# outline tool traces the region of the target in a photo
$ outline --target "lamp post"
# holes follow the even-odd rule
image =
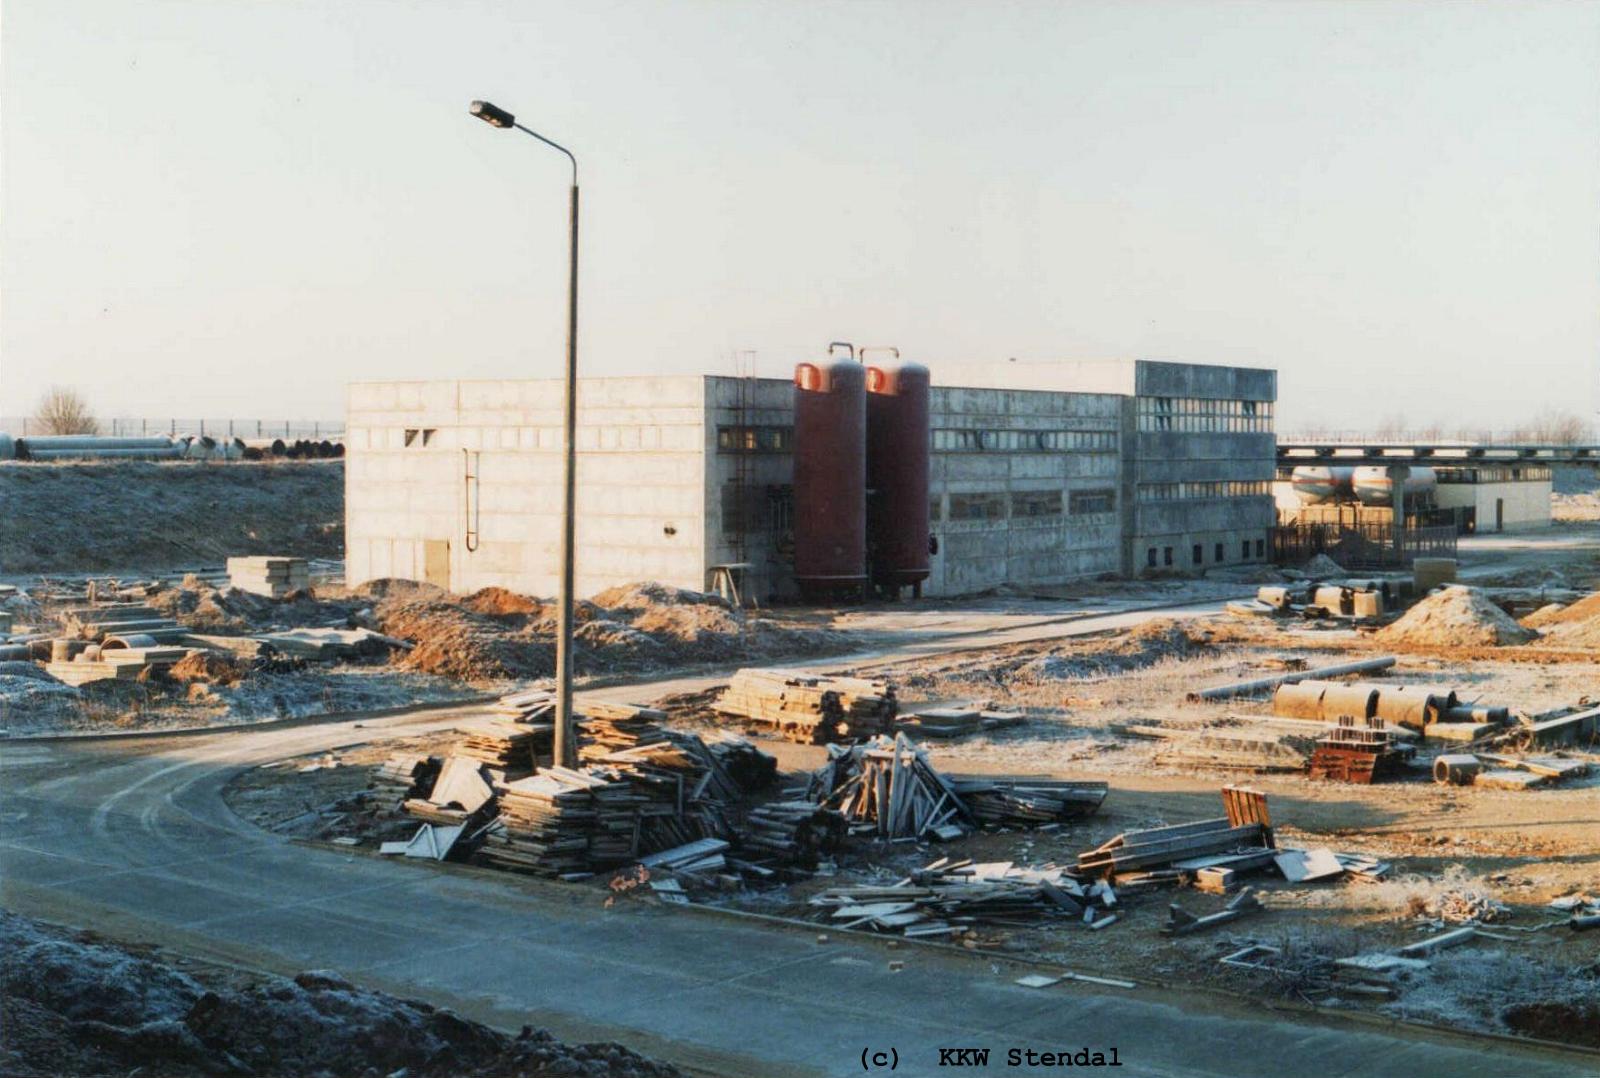
[[[574,619],[575,450],[579,199],[576,158],[568,149],[517,122],[513,114],[482,100],[472,102],[468,111],[496,128],[515,128],[564,154],[572,165],[569,211],[570,227],[567,346],[563,423],[564,477],[558,631],[556,651],[557,708],[554,729],[553,758],[559,767],[575,767],[577,758],[572,718],[572,650]]]

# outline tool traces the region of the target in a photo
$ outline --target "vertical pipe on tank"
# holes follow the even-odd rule
[[[795,370],[794,493],[795,581],[800,591],[808,600],[861,596],[866,584],[866,413],[865,370],[854,361],[832,360],[824,364],[800,363]]]
[[[897,360],[867,367],[867,543],[869,572],[875,587],[895,597],[902,587],[910,586],[919,597],[921,584],[929,574],[930,505],[929,500],[930,418],[930,375],[926,366]]]

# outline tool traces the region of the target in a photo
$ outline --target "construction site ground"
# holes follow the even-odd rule
[[[1046,774],[1111,783],[1100,813],[1054,831],[982,833],[948,844],[856,842],[830,874],[776,888],[696,896],[724,914],[670,908],[633,895],[611,902],[605,879],[560,885],[470,866],[399,863],[374,856],[376,844],[415,826],[373,818],[366,797],[375,765],[400,749],[439,751],[471,707],[182,736],[11,741],[0,756],[9,789],[5,908],[270,973],[331,965],[360,985],[430,1000],[505,1030],[531,1021],[568,1040],[615,1040],[694,1072],[783,1074],[852,1073],[864,1047],[1026,1041],[1140,1042],[1144,1074],[1269,1074],[1287,1056],[1379,1074],[1577,1074],[1594,1070],[1594,1058],[1406,1032],[1403,1027],[1327,1024],[1341,1014],[1595,1047],[1598,933],[1569,932],[1548,907],[1551,898],[1600,890],[1600,777],[1521,792],[1436,786],[1424,776],[1367,787],[1166,762],[1162,739],[1129,735],[1130,725],[1190,725],[1264,713],[1264,698],[1192,705],[1187,690],[1282,669],[1285,658],[1320,664],[1392,652],[1400,661],[1384,678],[1445,685],[1531,710],[1574,703],[1600,687],[1600,656],[1591,648],[1549,645],[1553,636],[1514,646],[1385,644],[1378,634],[1302,621],[1224,617],[1223,599],[1253,592],[1256,580],[1159,581],[846,611],[778,611],[790,647],[750,658],[896,681],[904,709],[975,699],[1027,712],[1025,723],[929,748],[944,772]],[[1094,933],[1078,925],[994,929],[955,949],[725,918],[747,912],[787,921],[815,919],[807,895],[845,880],[892,880],[940,856],[1062,865],[1117,832],[1220,815],[1219,786],[1242,781],[1267,794],[1280,844],[1375,855],[1396,866],[1389,881],[1298,884],[1255,876],[1266,911],[1211,933],[1173,940],[1158,935],[1170,900],[1199,915],[1221,908],[1224,896],[1166,889],[1126,897],[1119,922]],[[1253,941],[1280,947],[1288,970],[1304,955],[1342,956],[1414,942],[1435,930],[1418,914],[1445,892],[1480,892],[1509,907],[1497,935],[1439,955],[1431,972],[1390,1001],[1320,992],[1293,976],[1230,971],[1215,960]],[[1462,576],[1478,586],[1589,591],[1600,585],[1600,536],[1576,527],[1541,536],[1480,536],[1463,542]],[[707,726],[690,702],[747,657],[728,653],[682,662],[665,655],[588,671],[584,699],[674,703],[676,724]],[[1137,991],[1082,985],[1021,990],[1012,981],[1032,969],[1067,968],[1137,981]],[[454,627],[515,613],[519,640],[535,634],[544,609],[460,614],[458,601],[424,596],[424,613]],[[498,691],[522,678],[472,679],[408,667],[397,657],[380,670],[459,693]],[[823,762],[825,749],[760,738],[791,781]],[[74,732],[105,732],[110,716]],[[327,601],[373,601],[330,591]]]

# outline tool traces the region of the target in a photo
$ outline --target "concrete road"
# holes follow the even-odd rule
[[[499,1026],[543,1025],[570,1039],[612,1039],[707,1074],[750,1076],[846,1075],[885,1071],[877,1059],[898,1060],[897,1075],[936,1074],[940,1048],[990,1048],[987,1073],[1062,1073],[1062,1066],[1008,1068],[1006,1050],[1117,1052],[1125,1075],[1246,1077],[1285,1074],[1551,1078],[1595,1072],[1594,1058],[1359,1024],[1341,1025],[1203,996],[1079,986],[1024,990],[1012,981],[1025,970],[992,960],[839,936],[819,944],[814,930],[625,901],[608,911],[595,891],[452,866],[390,861],[296,844],[247,825],[224,806],[220,791],[235,773],[270,760],[448,725],[454,718],[438,710],[374,720],[143,739],[0,742],[0,903],[21,913],[259,969],[335,968],[364,984],[443,1005]]]

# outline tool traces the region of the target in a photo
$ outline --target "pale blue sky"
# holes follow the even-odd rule
[[[1594,413],[1600,343],[1600,3],[752,3],[312,2],[4,0],[0,415],[23,412],[51,381],[83,386],[103,413],[337,416],[350,379],[555,375],[563,352],[566,163],[521,134],[492,130],[465,114],[470,98],[489,97],[579,153],[584,187],[582,362],[590,373],[730,371],[735,349],[756,349],[763,374],[783,374],[835,338],[894,345],[922,361],[1133,356],[1278,367],[1284,425],[1366,426],[1377,413],[1503,424],[1555,405]]]

